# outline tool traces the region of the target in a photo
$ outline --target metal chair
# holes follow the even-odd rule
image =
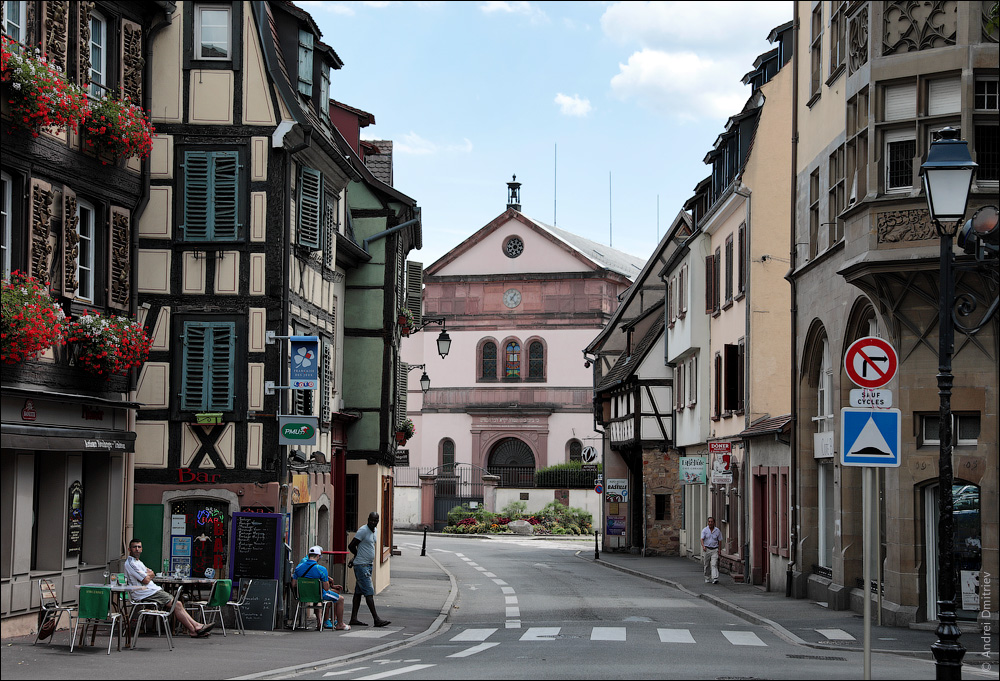
[[[254,580],[248,579],[245,585],[241,583],[240,588],[240,594],[236,600],[231,600],[225,604],[227,607],[231,607],[234,611],[236,624],[241,634],[245,635],[245,629],[241,609],[245,602],[251,586]]]
[[[70,653],[74,650],[78,630],[82,620],[84,624],[83,638],[86,637],[87,629],[92,625],[96,629],[100,626],[110,626],[108,652],[109,656],[111,651],[111,644],[114,637],[116,624],[118,628],[118,650],[121,651],[122,624],[120,620],[121,614],[111,611],[111,589],[107,587],[80,587],[78,615],[71,642]]]
[[[135,649],[140,629],[145,618],[150,617],[158,621],[158,632],[160,622],[164,625],[169,649],[173,650],[172,638],[170,624],[170,618],[173,614],[176,608],[183,587],[179,586],[174,594],[170,605],[167,610],[153,609],[144,609],[139,612],[136,620],[135,629],[132,638],[132,649]]]
[[[322,630],[324,620],[329,618],[332,614],[332,602],[322,600],[322,584],[319,579],[311,578],[297,578],[296,583],[296,595],[297,601],[292,630],[296,629],[298,624],[298,616],[300,608],[305,608],[306,622],[308,618],[308,610],[311,608],[317,611],[317,630]],[[326,614],[329,607],[330,615]]]
[[[38,627],[33,645],[37,643],[43,626],[50,619],[55,618],[55,626],[57,628],[63,613],[68,613],[70,625],[72,629],[74,614],[78,609],[73,606],[66,606],[61,604],[53,584],[50,579],[38,579],[38,585],[43,615]],[[49,644],[54,637],[54,633],[48,639]]]
[[[222,616],[222,608],[228,604],[232,593],[232,581],[228,579],[219,579],[214,582],[207,601],[196,601],[189,604],[193,607],[196,606],[200,609],[201,619],[202,623],[207,624],[206,613],[210,613],[217,614],[219,619],[224,636],[227,636],[225,626],[224,620]]]

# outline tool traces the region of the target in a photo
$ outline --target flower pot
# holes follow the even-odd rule
[[[405,444],[408,439],[406,435],[403,431],[397,431],[395,434],[396,444]]]

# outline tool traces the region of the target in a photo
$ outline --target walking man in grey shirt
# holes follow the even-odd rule
[[[722,536],[721,531],[715,527],[715,518],[710,516],[707,520],[707,525],[701,532],[702,557],[704,573],[705,583],[709,583],[718,584],[718,565],[719,552]]]
[[[377,614],[374,599],[374,589],[371,577],[376,554],[376,546],[377,538],[375,530],[379,521],[379,516],[378,512],[371,512],[368,518],[368,523],[360,528],[348,546],[354,557],[348,564],[348,568],[353,567],[356,579],[356,585],[353,599],[350,626],[366,626],[368,624],[357,619],[360,603],[363,595],[373,618],[375,627],[386,627],[391,621],[381,619]]]

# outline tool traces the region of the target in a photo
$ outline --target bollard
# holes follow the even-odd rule
[[[594,557],[597,561],[600,557],[599,549],[598,544],[598,531],[595,531],[595,555]]]
[[[426,525],[424,529],[423,539],[423,543],[420,556],[426,556],[427,531]]]

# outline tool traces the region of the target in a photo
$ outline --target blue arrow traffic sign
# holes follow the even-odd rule
[[[897,467],[901,466],[901,413],[899,409],[863,409],[846,407],[841,409],[841,463],[846,466]]]

